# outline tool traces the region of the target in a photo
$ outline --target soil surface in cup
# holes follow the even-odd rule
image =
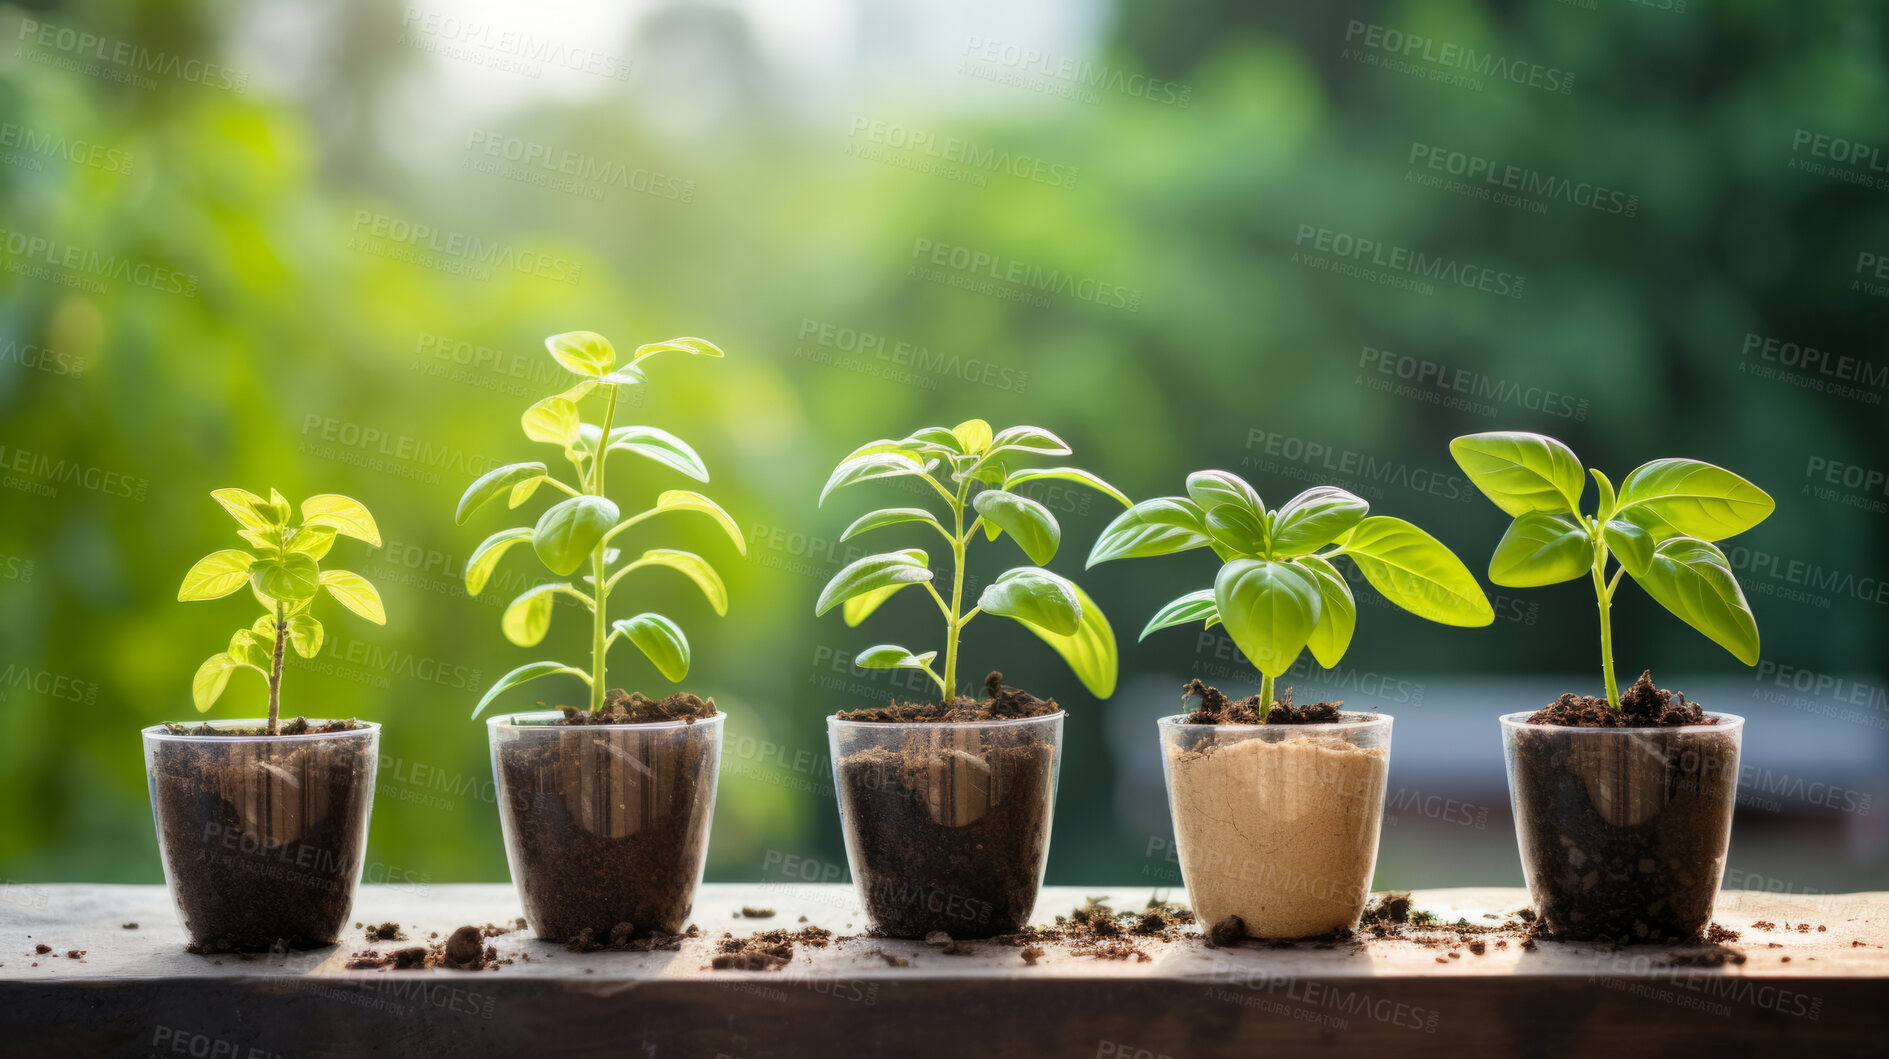
[[[857,857],[851,864],[876,934],[916,939],[941,931],[955,938],[980,938],[1016,932],[1026,926],[1033,912],[1050,834],[1055,745],[1026,730],[975,728],[977,722],[1052,715],[1060,710],[1056,703],[1002,684],[1000,672],[986,676],[986,700],[978,702],[962,696],[949,703],[900,703],[836,714],[845,721],[965,723],[963,735],[913,732],[901,749],[866,747],[839,760],[836,770]]]
[[[1640,942],[1696,940],[1709,922],[1721,876],[1737,782],[1737,743],[1728,732],[1661,733],[1666,727],[1715,725],[1697,704],[1655,685],[1645,672],[1613,711],[1603,699],[1567,694],[1530,717],[1516,734],[1514,782],[1519,840],[1545,934],[1561,939]],[[1557,727],[1639,728],[1646,736],[1573,737],[1551,730]]]
[[[672,729],[645,734],[620,729],[588,731],[594,725],[684,721],[690,724],[716,715],[714,702],[681,692],[657,701],[613,688],[599,712],[566,708],[557,739],[530,739],[501,744],[498,765],[503,773],[506,802],[500,807],[512,826],[516,880],[531,926],[541,939],[570,943],[584,936],[629,938],[679,933],[691,911],[709,828],[708,814],[699,810],[714,793],[716,777],[704,740],[677,740]]]
[[[1384,747],[1362,747],[1315,725],[1341,719],[1335,702],[1293,707],[1289,688],[1268,713],[1266,724],[1308,726],[1281,739],[1255,737],[1219,742],[1204,736],[1191,747],[1167,745],[1170,792],[1183,877],[1196,914],[1205,925],[1227,924],[1226,935],[1276,939],[1314,937],[1354,927],[1367,901],[1381,823],[1389,760]],[[1185,719],[1188,724],[1258,724],[1256,698],[1234,701],[1196,679],[1183,688],[1185,699],[1200,698],[1200,708]]]
[[[171,886],[194,952],[205,953],[317,948],[337,942],[349,916],[361,865],[374,764],[368,739],[260,742],[252,740],[164,742],[152,756],[151,771],[157,826]],[[313,725],[301,718],[280,725],[281,735],[349,732],[363,726],[349,720]],[[193,735],[235,735],[236,729],[170,726]]]

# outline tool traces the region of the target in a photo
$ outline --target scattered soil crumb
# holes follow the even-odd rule
[[[770,918],[776,915],[776,911],[771,908],[760,908],[748,906],[744,906],[739,910],[739,915],[744,918],[754,918],[759,919]]]
[[[65,954],[66,958],[76,960],[82,959],[85,955],[87,950],[72,949],[74,950],[68,950]]]
[[[456,969],[467,970],[481,969],[486,948],[483,944],[484,936],[479,927],[467,925],[456,929],[443,945],[443,965]]]
[[[140,928],[139,922],[132,922],[123,923],[122,928],[128,930],[135,930]]]
[[[699,929],[692,925],[682,934],[655,933],[636,938],[633,923],[621,922],[611,928],[608,939],[599,939],[591,928],[585,928],[576,936],[566,941],[564,947],[568,952],[585,953],[607,950],[637,952],[666,951],[680,951],[682,939],[699,936]]]
[[[1026,965],[1035,966],[1040,958],[1046,954],[1046,950],[1034,945],[1021,948],[1020,955]]]
[[[1245,933],[1244,921],[1239,916],[1228,916],[1213,925],[1207,933],[1207,943],[1209,947],[1218,948],[1236,945]]]
[[[1725,945],[1707,944],[1690,950],[1674,952],[1666,966],[1685,967],[1719,967],[1727,964],[1741,965],[1747,962],[1747,957],[1743,952]]]
[[[1720,944],[1740,940],[1740,933],[1716,923],[1710,923],[1704,935],[1706,942]]]
[[[35,944],[34,952],[37,954],[47,954],[53,951],[51,946],[43,943]]]
[[[366,939],[371,942],[406,941],[407,937],[396,922],[386,922],[381,924],[368,926],[365,930]]]
[[[817,927],[808,927],[794,932],[779,929],[757,932],[743,939],[725,933],[718,942],[718,953],[711,958],[709,968],[719,970],[775,971],[786,967],[793,958],[795,945],[824,949],[834,941],[832,931]]]
[[[1475,939],[1468,942],[1468,947],[1470,952],[1475,955],[1480,956],[1485,954],[1487,950],[1487,945],[1482,939]]]
[[[867,955],[876,955],[884,961],[889,967],[901,967],[910,966],[911,960],[887,952],[881,949],[871,950]]]
[[[1760,930],[1771,931],[1776,929],[1776,923],[1766,920],[1759,920],[1751,923],[1751,928]]]

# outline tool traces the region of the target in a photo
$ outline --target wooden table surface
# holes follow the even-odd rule
[[[346,969],[352,952],[403,945],[371,942],[353,928],[334,949],[251,957],[190,955],[162,886],[14,885],[0,888],[0,1054],[198,1056],[581,1054],[712,1057],[1065,1055],[1116,1059],[1265,1054],[1529,1055],[1728,1054],[1884,1054],[1889,1001],[1889,895],[1722,893],[1714,921],[1737,932],[1743,963],[1697,966],[1705,947],[1487,944],[1476,954],[1445,926],[1420,933],[1434,944],[1402,938],[1209,949],[1196,935],[1172,942],[1135,940],[1149,960],[1105,960],[1052,945],[1033,967],[1013,945],[974,942],[970,954],[948,955],[924,943],[865,938],[854,892],[846,885],[708,884],[699,892],[694,920],[703,933],[675,952],[575,954],[519,931],[489,940],[512,963],[487,971]],[[464,925],[508,924],[520,911],[510,885],[362,886],[353,919],[401,924],[414,944]],[[835,931],[836,945],[798,949],[790,967],[772,972],[707,969],[721,934],[815,925]],[[1494,924],[1527,905],[1524,890],[1480,888],[1416,891],[1412,905],[1446,923]],[[1046,887],[1036,911],[1042,921],[1104,896],[1115,909],[1142,908],[1152,893],[1147,887]],[[774,909],[772,918],[740,918],[742,906]]]

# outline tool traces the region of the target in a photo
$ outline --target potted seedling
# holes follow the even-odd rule
[[[1494,612],[1472,574],[1443,544],[1406,520],[1370,515],[1367,502],[1343,489],[1321,485],[1270,511],[1250,483],[1230,472],[1209,469],[1188,476],[1185,494],[1137,502],[1101,532],[1088,563],[1210,548],[1223,563],[1211,587],[1188,593],[1159,608],[1141,634],[1189,622],[1224,625],[1235,645],[1260,673],[1260,693],[1237,702],[1196,678],[1183,689],[1183,700],[1200,699],[1193,712],[1160,718],[1158,726],[1182,876],[1201,924],[1262,939],[1308,937],[1354,928],[1369,896],[1383,812],[1392,721],[1389,715],[1339,710],[1339,701],[1294,706],[1290,688],[1275,702],[1274,684],[1306,649],[1325,668],[1339,664],[1353,636],[1358,611],[1346,577],[1335,564],[1345,558],[1391,603],[1428,620],[1456,626],[1484,626]]]
[[[267,683],[267,718],[153,726],[141,733],[154,816],[167,884],[193,952],[221,952],[302,949],[334,944],[349,915],[362,866],[377,767],[378,724],[347,720],[280,719],[282,675],[286,649],[308,659],[319,652],[325,630],[312,611],[323,591],[367,621],[385,624],[384,608],[375,587],[356,573],[319,567],[339,534],[381,545],[374,518],[361,503],[326,493],[305,499],[297,526],[288,500],[273,489],[269,498],[229,487],[211,494],[235,520],[249,549],[222,549],[199,560],[184,576],[179,601],[211,600],[248,588],[264,613],[231,636],[227,649],[203,661],[191,684],[196,710],[207,713],[239,671],[254,671]]]
[[[488,729],[508,859],[528,920],[538,937],[558,941],[616,939],[681,930],[702,874],[713,808],[724,717],[710,700],[681,692],[657,699],[608,687],[606,655],[619,640],[629,641],[671,682],[683,681],[690,669],[690,646],[680,626],[663,614],[644,612],[612,620],[610,602],[621,581],[639,571],[672,570],[696,584],[718,615],[727,613],[727,589],[712,564],[693,552],[654,547],[632,556],[620,548],[624,533],[658,515],[691,511],[711,518],[745,555],[745,542],[732,518],[709,497],[689,490],[662,491],[652,507],[627,517],[607,495],[609,456],[618,452],[640,456],[702,483],[710,477],[699,455],[684,441],[659,428],[614,423],[623,392],[647,381],[645,362],[664,351],[722,357],[721,349],[697,337],[640,345],[625,362],[601,334],[579,331],[547,338],[549,355],[575,378],[571,388],[530,405],[520,421],[526,438],[558,447],[573,473],[569,484],[536,460],[497,467],[472,483],[457,506],[458,523],[501,495],[515,509],[543,487],[562,496],[531,525],[498,530],[476,547],[464,569],[466,588],[475,596],[485,588],[503,554],[524,541],[554,578],[523,591],[503,612],[501,627],[509,641],[528,648],[544,640],[559,601],[573,601],[589,617],[589,666],[539,660],[518,667],[496,681],[473,709],[474,718],[507,689],[550,676],[572,678],[588,691],[581,704],[491,718]],[[584,422],[578,405],[587,398],[602,405],[599,422]]]
[[[861,668],[922,672],[938,698],[842,711],[828,720],[842,826],[852,872],[874,932],[919,939],[938,931],[960,938],[1012,933],[1029,923],[1043,872],[1050,834],[1064,713],[1055,702],[1003,684],[997,671],[985,678],[983,702],[959,694],[959,645],[966,626],[980,613],[1010,617],[1054,648],[1098,699],[1113,694],[1117,668],[1116,640],[1102,611],[1071,581],[1042,567],[1057,552],[1062,529],[1047,507],[1017,490],[1033,480],[1079,482],[1126,504],[1126,498],[1100,478],[1076,467],[1034,465],[1072,452],[1063,441],[1041,427],[1017,426],[999,432],[975,418],[950,429],[930,426],[902,439],[876,441],[853,451],[837,466],[819,497],[866,480],[900,479],[942,502],[943,518],[924,507],[885,508],[862,515],[843,532],[842,540],[892,525],[920,524],[942,539],[951,559],[949,595],[937,589],[928,552],[915,548],[866,556],[841,568],[817,598],[816,616],[841,606],[846,624],[855,627],[904,587],[921,585],[944,619],[944,657],[891,644],[868,647],[854,661]],[[966,595],[966,554],[980,535],[988,542],[1007,534],[1036,565],[1009,569],[984,586],[973,605]]]
[[[1624,575],[1661,605],[1749,666],[1759,661],[1759,637],[1754,618],[1725,555],[1713,542],[1748,530],[1768,516],[1775,505],[1767,493],[1730,471],[1691,459],[1656,459],[1630,472],[1617,489],[1597,468],[1586,471],[1571,449],[1553,438],[1527,432],[1492,432],[1458,437],[1450,451],[1473,483],[1513,520],[1490,561],[1489,578],[1498,586],[1531,587],[1590,577],[1597,600],[1604,698],[1565,693],[1545,708],[1502,716],[1504,747],[1524,871],[1542,926],[1555,937],[1633,942],[1691,939],[1706,928],[1719,888],[1733,815],[1743,718],[1704,711],[1698,704],[1656,687],[1648,670],[1623,694],[1617,689],[1609,612]],[[1589,475],[1598,489],[1594,510],[1582,512],[1583,493]]]

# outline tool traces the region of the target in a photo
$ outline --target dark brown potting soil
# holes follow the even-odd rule
[[[1698,704],[1687,699],[1685,695],[1655,687],[1648,670],[1621,696],[1621,709],[1613,710],[1604,698],[1564,693],[1553,703],[1541,708],[1528,718],[1528,723],[1569,727],[1672,727],[1715,724],[1717,719],[1708,717]]]
[[[715,716],[714,702],[682,693],[658,701],[614,690],[603,712],[567,711],[564,722],[548,725],[556,738],[524,738],[500,744],[498,764],[505,794],[500,807],[510,826],[512,868],[529,921],[539,938],[576,944],[587,930],[593,944],[627,930],[630,937],[676,934],[690,915],[708,835],[716,778],[713,738],[705,733],[678,739],[676,729],[594,728],[598,724],[616,724],[697,719]]]
[[[353,719],[311,722],[304,717],[299,716],[291,719],[279,721],[277,735],[333,734],[357,730],[365,726]],[[163,726],[171,733],[195,736],[245,736],[250,737],[269,734],[265,726],[234,727],[216,726],[207,721],[193,726],[179,723],[168,723]]]
[[[336,943],[347,921],[361,865],[375,766],[368,739],[282,741],[166,741],[155,751],[150,767],[157,830],[171,888],[194,953],[315,948]],[[352,722],[336,722],[311,731],[345,731],[360,727]]]
[[[1623,942],[1683,942],[1699,938],[1709,922],[1721,876],[1737,780],[1737,747],[1732,735],[1707,727],[1701,731],[1671,731],[1674,727],[1712,724],[1697,704],[1654,686],[1646,673],[1622,697],[1617,716],[1602,700],[1564,695],[1515,732],[1513,781],[1519,839],[1544,935],[1560,939]],[[1639,728],[1642,734],[1569,737],[1554,730],[1567,727]]]
[[[1055,747],[1029,731],[1003,727],[977,729],[973,722],[1051,715],[1059,710],[1055,703],[1002,684],[1000,672],[986,677],[987,699],[980,704],[961,698],[950,704],[895,703],[887,707],[840,713],[841,719],[878,722],[968,722],[961,733],[933,728],[908,734],[901,748],[871,746],[844,756],[836,767],[843,825],[849,832],[852,867],[876,933],[919,940],[938,930],[957,938],[987,937],[1017,931],[1031,918],[1050,833]]]
[[[961,695],[949,702],[894,702],[886,706],[837,712],[835,716],[844,721],[886,723],[969,723],[1050,715],[1060,710],[1054,700],[1041,699],[1021,689],[1002,684],[1002,673],[993,671],[985,679],[986,699],[980,702]]]
[[[607,693],[604,705],[595,711],[566,706],[561,708],[565,718],[559,723],[567,725],[601,725],[634,724],[685,721],[691,723],[714,716],[718,712],[712,698],[705,700],[688,693],[678,692],[657,700],[650,699],[638,692],[627,693],[620,689],[612,689]]]
[[[1294,688],[1287,687],[1261,721],[1259,695],[1237,700],[1231,699],[1215,688],[1196,678],[1183,687],[1183,702],[1198,698],[1200,705],[1183,719],[1183,723],[1204,725],[1265,724],[1273,725],[1329,723],[1338,721],[1342,700],[1295,706],[1292,701]]]

